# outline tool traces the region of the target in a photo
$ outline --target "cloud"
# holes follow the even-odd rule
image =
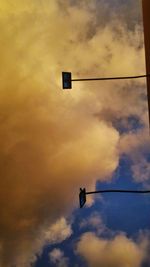
[[[145,257],[145,246],[143,246],[143,242],[140,244],[135,243],[132,239],[127,238],[124,234],[119,233],[121,234],[116,235],[113,239],[107,240],[109,239],[98,238],[95,234],[91,232],[87,232],[81,236],[81,238],[77,245],[77,253],[78,253],[84,258],[87,263],[89,267],[91,266],[95,266],[96,267],[102,265],[100,266],[107,267],[118,267],[123,266],[123,267],[127,266],[134,267],[140,267]]]
[[[55,264],[57,265],[55,266],[62,267],[67,267],[68,265],[68,258],[64,257],[64,254],[62,250],[56,248],[54,249],[49,253],[49,257],[52,263],[53,262]]]
[[[66,4],[70,4],[74,6],[78,5],[79,8],[83,8],[83,7],[88,10],[90,9],[95,15],[94,22],[95,20],[95,28],[100,26],[105,27],[106,24],[111,23],[116,17],[122,23],[127,23],[125,24],[129,27],[128,28],[133,30],[135,26],[135,24],[140,24],[142,19],[142,15],[140,3],[139,1],[129,0],[126,1],[116,0],[107,1],[103,0],[94,0],[90,1],[82,0],[83,1],[77,0],[68,0]],[[63,3],[63,0],[61,0],[58,2]]]
[[[46,241],[46,242],[51,244],[60,243],[66,239],[71,236],[72,232],[71,226],[67,223],[65,218],[62,218],[58,220],[53,224],[51,225],[49,229],[46,230],[44,234],[44,238]]]
[[[129,134],[124,134],[120,139],[120,154],[122,155],[124,154],[128,156],[132,162],[131,169],[133,175],[134,181],[139,182],[143,182],[143,183],[147,188],[149,185],[149,172],[150,168],[149,155],[150,148],[149,133],[149,129],[145,128],[144,130],[140,129],[137,133],[133,132],[127,133]]]
[[[1,266],[9,267],[10,263],[18,267],[30,266],[31,262],[35,261],[35,253],[40,250],[40,243],[38,239],[46,228],[48,233],[50,228],[59,218],[64,217],[74,208],[78,206],[78,191],[81,186],[93,189],[97,179],[105,181],[111,179],[111,175],[118,165],[119,159],[119,134],[112,124],[107,121],[104,115],[102,120],[99,115],[107,105],[110,111],[119,113],[123,116],[135,114],[143,120],[146,108],[146,102],[143,97],[144,81],[133,82],[95,83],[73,83],[73,90],[65,91],[61,89],[60,75],[63,70],[69,70],[73,72],[73,76],[103,76],[141,73],[144,69],[144,54],[143,47],[139,48],[142,40],[141,29],[138,25],[131,33],[123,23],[119,25],[116,19],[104,27],[96,27],[96,31],[91,35],[92,29],[95,25],[94,14],[90,8],[81,7],[77,5],[71,6],[68,1],[63,7],[59,1],[21,1],[15,0],[13,4],[9,1],[0,3],[0,23],[1,37],[0,54],[1,60],[0,75],[1,79],[0,96],[0,198],[1,204],[0,209],[1,219],[0,217]],[[48,242],[53,242],[52,235]]]
[[[106,231],[107,230],[105,225],[104,224],[100,215],[98,214],[100,213],[94,212],[88,217],[89,218],[83,219],[81,220],[80,224],[80,228],[83,229],[87,229],[85,228],[89,227],[96,231],[97,235],[101,234],[101,233]]]
[[[141,160],[137,163],[132,166],[132,169],[134,177],[137,182],[141,182],[149,180],[150,167],[150,163],[145,158],[141,158]]]

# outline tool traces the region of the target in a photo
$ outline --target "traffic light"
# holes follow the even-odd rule
[[[79,198],[80,208],[82,208],[86,202],[86,192],[85,188],[81,189],[83,188],[80,188]]]
[[[71,77],[71,72],[62,72],[62,83],[63,89],[71,89],[72,88]]]

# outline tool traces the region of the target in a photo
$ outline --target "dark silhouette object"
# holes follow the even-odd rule
[[[80,208],[82,208],[86,202],[86,192],[85,188],[81,189],[83,188],[80,188],[79,198]]]
[[[144,34],[145,48],[146,66],[146,73],[150,73],[150,0],[142,0],[143,14],[143,18]],[[148,75],[147,77],[147,93],[148,101],[149,119],[149,125],[150,123],[150,78]]]
[[[62,81],[63,89],[71,89],[72,87],[72,85],[71,80],[72,82],[71,77],[71,72],[62,72]]]
[[[77,81],[91,81],[102,80],[100,81],[109,80],[114,80],[131,79],[144,78],[149,76],[150,78],[150,74],[140,75],[136,76],[132,76],[116,77],[111,77],[95,78],[87,78],[71,79],[72,74],[70,73],[72,72],[62,72],[62,77],[63,89],[71,89],[72,87],[72,82]]]
[[[150,76],[150,74],[143,74],[145,75],[131,76],[125,76],[121,77],[123,76],[117,77],[110,77],[96,78],[86,78],[76,79],[72,79],[72,81],[87,81],[102,80],[115,80],[119,79],[117,80],[126,79],[132,79],[143,78],[149,76]]]
[[[80,188],[79,199],[80,204],[80,208],[82,208],[86,202],[86,195],[90,194],[101,193],[138,193],[143,194],[150,193],[150,190],[124,190],[120,189],[116,190],[117,189],[101,190],[89,192],[88,191],[87,193],[85,188],[83,189]]]

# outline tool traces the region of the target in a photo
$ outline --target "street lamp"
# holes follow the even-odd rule
[[[121,77],[123,76],[117,77],[109,77],[93,78],[82,78],[72,79],[71,76],[72,78],[72,73],[70,72],[62,72],[62,81],[63,89],[72,89],[72,82],[85,81],[91,81],[102,80],[100,81],[109,80],[114,80],[131,79],[135,79],[147,77],[149,76],[150,78],[150,74],[147,74],[135,76],[125,76]]]
[[[145,194],[150,193],[150,190],[128,190],[116,189],[100,190],[96,191],[86,192],[86,190],[87,189],[83,188],[84,189],[80,188],[79,196],[79,200],[80,208],[82,208],[86,202],[86,195],[90,194],[101,193],[132,193]]]

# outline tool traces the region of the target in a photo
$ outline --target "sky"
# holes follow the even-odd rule
[[[145,55],[144,46],[141,1],[130,0],[126,1],[116,0],[21,0],[2,0],[0,4],[0,56],[1,60],[0,71],[0,211],[0,267],[121,267],[150,267],[150,216],[149,209],[150,199],[149,195],[111,194],[88,195],[86,205],[80,210],[79,205],[79,188],[84,186],[88,192],[100,189],[130,189],[139,190],[150,189],[150,151],[146,79],[84,82],[74,82],[72,90],[62,90],[61,71],[70,71],[75,78],[126,76],[143,75],[145,71]]]

